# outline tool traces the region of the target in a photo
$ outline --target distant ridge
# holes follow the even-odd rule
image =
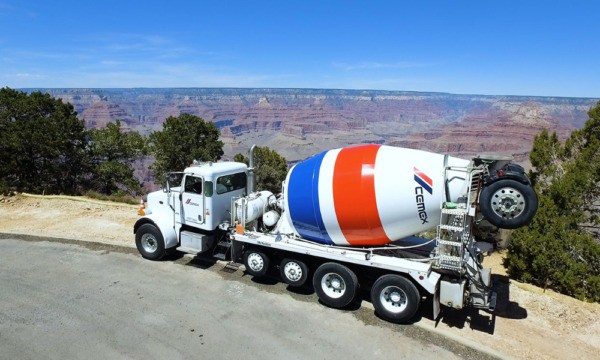
[[[409,147],[463,156],[492,152],[513,155],[519,160],[526,160],[534,136],[545,128],[556,132],[564,139],[572,129],[581,128],[587,119],[587,111],[599,100],[591,98],[524,96],[473,95],[428,92],[371,90],[261,88],[44,88],[27,88],[22,91],[43,91],[71,103],[88,127],[101,127],[117,119],[121,120],[126,128],[145,134],[161,129],[165,118],[183,113],[191,113],[213,122],[219,127],[225,144],[226,156],[230,157],[239,152],[244,152],[254,143],[275,149],[290,161],[297,161],[327,149],[363,143],[375,143]]]

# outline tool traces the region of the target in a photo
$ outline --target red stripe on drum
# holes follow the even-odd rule
[[[390,242],[383,228],[377,207],[375,191],[375,161],[380,145],[366,145],[342,149],[336,159],[333,177],[333,196],[336,215],[341,230],[349,244],[358,246],[380,245]]]

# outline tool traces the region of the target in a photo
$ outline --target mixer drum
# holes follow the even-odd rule
[[[446,197],[444,182],[444,155],[417,150],[377,145],[363,145],[354,147],[326,151],[295,165],[287,174],[285,192],[285,216],[299,236],[319,243],[356,246],[379,246],[433,228],[439,223],[441,214],[440,205]],[[447,177],[452,180],[447,186],[450,200],[456,200],[465,186],[464,173],[458,172]],[[448,156],[447,165],[466,167],[470,161]]]

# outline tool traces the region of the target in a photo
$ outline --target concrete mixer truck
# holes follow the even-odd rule
[[[234,162],[195,163],[182,172],[168,174],[165,188],[148,195],[140,210],[141,218],[134,224],[135,244],[143,257],[157,261],[173,250],[244,264],[246,273],[256,277],[278,276],[291,287],[311,286],[323,304],[341,309],[355,301],[360,290],[368,291],[377,316],[392,322],[407,322],[415,315],[424,296],[432,299],[434,317],[438,317],[442,306],[458,309],[468,306],[493,311],[497,302],[490,270],[482,267],[483,255],[494,247],[474,236],[473,231],[482,220],[499,227],[513,229],[527,224],[537,211],[537,198],[522,167],[511,162],[510,157],[481,155],[470,160],[418,150],[371,144],[326,151],[296,164],[289,170],[280,194],[254,190],[253,156],[250,150],[250,165]],[[433,228],[436,234],[426,238],[414,236]]]

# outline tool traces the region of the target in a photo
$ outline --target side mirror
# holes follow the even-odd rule
[[[174,187],[181,186],[184,174],[181,172],[170,172],[172,173],[167,173],[165,177],[165,184],[163,187],[163,192],[169,193],[171,192],[171,188]]]

